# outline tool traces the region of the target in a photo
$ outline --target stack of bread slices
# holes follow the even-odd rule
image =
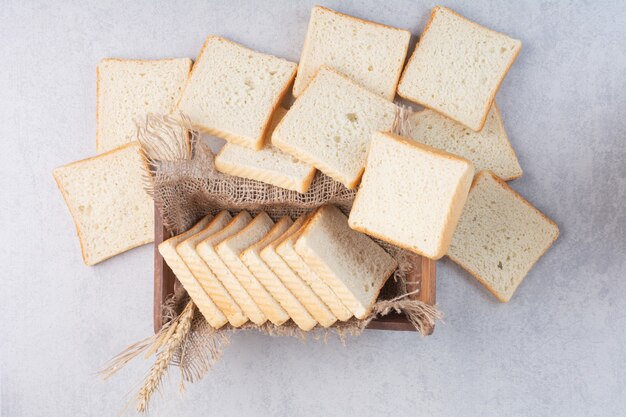
[[[312,12],[299,64],[262,53],[217,36],[208,36],[193,66],[189,59],[142,61],[106,59],[98,65],[98,123],[97,148],[101,155],[54,170],[55,177],[76,222],[86,264],[93,264],[152,239],[152,203],[139,192],[141,169],[133,134],[133,120],[150,112],[188,116],[196,130],[223,138],[227,143],[215,159],[215,168],[227,174],[256,180],[305,194],[318,170],[358,193],[348,217],[333,206],[325,206],[304,217],[272,219],[265,213],[225,212],[201,220],[192,229],[161,244],[159,250],[212,326],[240,326],[247,322],[281,324],[290,319],[305,330],[367,315],[384,283],[398,265],[370,236],[435,260],[446,255],[477,278],[501,301],[508,301],[532,266],[558,237],[558,227],[506,184],[523,173],[507,135],[494,96],[521,48],[521,42],[477,24],[444,7],[435,7],[414,51],[407,60],[411,32],[356,18],[317,5]],[[397,95],[424,108],[407,113],[394,102]],[[290,88],[296,101],[286,109],[285,96]]]

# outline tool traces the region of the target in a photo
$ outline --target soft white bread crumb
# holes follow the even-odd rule
[[[129,142],[136,140],[136,121],[144,118],[147,113],[169,114],[179,99],[184,85],[188,77],[193,62],[188,57],[179,59],[143,60],[119,59],[104,59],[97,65],[97,123],[96,148],[98,153],[107,151]]]
[[[396,261],[376,243],[367,236],[351,229],[348,225],[347,217],[334,206],[324,206],[318,210],[307,224],[295,246],[297,252],[310,267],[328,284],[339,297],[345,306],[349,308],[356,318],[361,319],[367,317],[383,286],[388,278],[397,267]]]
[[[455,262],[468,271],[502,302],[508,302],[519,285],[535,263],[547,250],[557,238],[559,234],[558,226],[509,187],[506,183],[487,171],[482,171],[476,177],[447,255]]]
[[[215,158],[215,166],[217,170],[227,174],[260,181],[302,193],[307,191],[312,181],[316,171],[312,165],[300,161],[290,155],[285,153],[268,143],[260,150],[255,150],[227,142]],[[273,117],[271,126],[268,132],[268,138],[278,123],[287,112],[284,108],[278,108]]]
[[[411,35],[408,31],[360,19],[316,5],[312,10],[306,37],[293,89],[294,96],[300,96],[321,65],[328,66],[344,74],[369,90],[392,101],[405,59]]]
[[[274,226],[264,238],[244,251],[240,257],[244,263],[267,290],[280,304],[287,312],[295,324],[303,330],[307,331],[312,329],[318,323],[302,304],[286,286],[282,282],[260,256],[260,251],[268,245],[280,237],[294,222],[288,217],[282,217]]]
[[[295,243],[302,233],[305,227],[300,227],[296,232],[282,240],[280,244],[276,246],[276,251],[281,258],[286,262],[288,266],[302,278],[328,307],[333,314],[341,321],[348,321],[352,316],[352,314],[330,287],[312,270],[295,250]]]
[[[55,169],[53,175],[74,220],[81,247],[83,260],[88,265],[93,265],[125,251],[150,242],[154,241],[154,202],[144,190],[142,178],[143,172],[143,162],[139,153],[139,145],[134,142],[98,156],[75,162]]]
[[[289,319],[289,315],[265,288],[243,262],[240,258],[242,252],[266,236],[275,224],[265,212],[261,212],[245,227],[241,231],[225,240],[216,246],[216,251],[219,256],[227,267],[231,270],[234,275],[261,310],[273,324],[280,325]]]
[[[281,121],[272,136],[272,144],[282,150],[311,165],[350,188],[356,188],[362,173],[371,136],[374,131],[390,131],[393,127],[397,108],[395,104],[365,89],[337,72],[322,66],[305,91],[297,100]]]
[[[191,272],[202,287],[217,306],[225,315],[232,326],[239,327],[249,320],[230,295],[223,285],[196,251],[196,245],[206,239],[225,228],[232,219],[232,216],[226,211],[220,211],[215,217],[206,227],[197,233],[183,241],[176,246],[176,250]]]
[[[211,134],[219,136],[230,142],[254,149],[260,149],[264,146],[265,133],[275,109],[279,104],[295,74],[297,64],[276,57],[251,50],[231,41],[215,36],[209,36],[206,41],[195,63],[177,108],[189,117],[195,127]]]
[[[461,158],[393,134],[377,132],[373,135],[364,176],[351,211],[349,222],[352,228],[432,259],[438,259],[445,255],[470,188],[474,172],[472,163]]]
[[[215,304],[200,284],[183,260],[176,251],[176,246],[183,241],[205,228],[211,220],[211,216],[206,216],[189,230],[177,236],[171,238],[159,244],[158,249],[161,254],[187,292],[207,321],[213,328],[219,328],[227,323],[227,318]]]
[[[486,28],[466,19],[446,7],[435,7],[428,23],[413,54],[405,68],[398,87],[398,95],[437,111],[455,120],[476,131],[482,129],[488,112],[499,86],[520,51],[522,42]]]
[[[252,218],[248,212],[242,211],[232,219],[230,223],[223,229],[207,238],[196,245],[196,250],[214,274],[227,290],[233,299],[242,310],[247,317],[255,324],[260,325],[266,322],[267,318],[226,264],[224,263],[215,250],[215,246],[242,230],[247,225],[251,222]]]
[[[484,126],[478,133],[432,110],[426,109],[411,115],[408,124],[410,137],[426,145],[460,156],[473,162],[476,171],[487,170],[492,171],[501,178],[507,181],[520,177],[523,172],[505,131],[499,111],[494,100]]]

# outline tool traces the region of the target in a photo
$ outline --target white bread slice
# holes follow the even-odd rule
[[[359,319],[367,317],[383,286],[388,278],[397,267],[396,261],[376,243],[367,236],[351,229],[348,225],[347,217],[337,208],[333,206],[322,206],[313,216],[305,226],[304,230],[295,245],[297,252],[303,259],[333,290],[339,297],[345,306]]]
[[[282,236],[267,245],[260,251],[260,256],[282,282],[304,306],[315,320],[323,327],[329,327],[337,321],[336,317],[303,279],[295,273],[277,253],[276,248],[282,241],[300,229],[305,223],[309,216],[301,216],[284,232]]]
[[[271,139],[273,145],[303,161],[311,164],[321,171],[352,189],[356,187],[362,174],[371,135],[374,131],[390,131],[393,127],[397,107],[394,103],[366,90],[344,76],[326,67],[322,66],[305,91],[296,101],[276,128]]]
[[[548,249],[557,238],[559,234],[558,226],[519,195],[493,173],[482,171],[476,177],[447,255],[456,263],[469,272],[502,302],[508,302],[524,278],[536,262]]]
[[[177,59],[144,60],[122,59],[104,59],[97,65],[97,104],[96,109],[97,121],[96,148],[98,153],[110,150],[136,139],[136,129],[135,121],[143,119],[147,113],[169,114],[173,109],[179,98],[190,71],[192,62],[188,57]]]
[[[139,144],[134,142],[103,154],[76,162],[54,169],[53,175],[74,220],[81,247],[83,261],[88,265],[93,265],[125,251],[150,242],[154,241],[154,204],[152,199],[143,189],[143,162],[139,153]]]
[[[439,259],[446,253],[471,185],[474,172],[471,162],[461,158],[393,134],[377,132],[373,136],[364,177],[350,213],[349,223],[352,228],[432,259]]]
[[[285,153],[268,143],[263,149],[257,151],[231,143],[226,143],[215,158],[215,168],[224,173],[236,176],[260,181],[302,193],[307,191],[314,177],[316,171],[314,167],[309,164],[300,161],[290,155]],[[268,132],[269,137],[278,123],[286,113],[286,109],[279,107],[272,118],[272,124]]]
[[[275,274],[260,256],[260,251],[269,244],[281,236],[294,222],[288,217],[282,217],[274,226],[263,239],[251,246],[242,253],[240,257],[244,263],[267,290],[280,304],[287,312],[296,325],[306,331],[311,330],[317,323],[302,304],[289,290]]]
[[[214,274],[227,290],[233,299],[242,310],[248,319],[259,326],[267,321],[267,317],[261,310],[225,263],[222,260],[217,253],[215,247],[220,243],[242,230],[251,222],[252,218],[248,212],[242,211],[234,217],[231,221],[225,228],[202,241],[196,245],[196,250],[200,256],[210,268]]]
[[[263,286],[242,261],[240,258],[242,252],[263,238],[275,224],[265,212],[261,212],[244,228],[240,231],[217,245],[215,249],[217,253],[224,263],[232,272],[254,301],[272,323],[276,325],[281,325],[289,319],[289,315]]]
[[[230,142],[260,150],[264,144],[265,132],[270,123],[272,114],[282,99],[295,75],[296,64],[276,57],[251,50],[229,40],[215,36],[208,36],[193,68],[177,108],[190,117],[195,127],[210,134],[219,136]]]
[[[176,276],[207,321],[213,328],[219,328],[228,322],[227,318],[215,304],[196,279],[191,271],[177,252],[176,248],[179,243],[199,232],[207,226],[213,217],[209,215],[200,220],[197,224],[187,231],[177,236],[171,238],[159,244],[158,249],[166,262]]]
[[[307,33],[293,89],[293,96],[299,96],[314,76],[320,66],[326,65],[344,74],[369,90],[389,100],[394,100],[397,83],[404,64],[411,35],[409,31],[396,28],[346,15],[321,6],[315,6],[312,10]]]
[[[223,285],[196,251],[196,247],[199,243],[225,228],[233,218],[228,212],[224,210],[217,214],[213,220],[202,230],[178,244],[176,250],[191,272],[202,287],[215,303],[219,309],[223,312],[232,326],[239,327],[249,320]]]
[[[333,291],[306,263],[295,250],[295,243],[300,236],[304,228],[302,227],[291,235],[282,240],[280,244],[276,246],[276,251],[281,258],[286,262],[288,266],[302,278],[328,307],[333,314],[341,321],[348,321],[352,316],[350,310],[343,304],[338,296]]]
[[[522,176],[522,171],[515,153],[509,141],[503,125],[500,113],[494,101],[487,117],[484,127],[478,133],[432,110],[426,109],[411,115],[408,124],[409,130],[408,135],[419,142],[438,149],[460,156],[473,162],[476,171],[490,170],[503,179],[508,181]]]
[[[437,111],[455,120],[476,131],[481,130],[498,88],[521,49],[521,42],[481,26],[444,7],[437,7],[433,9],[430,19],[413,54],[404,70],[398,88],[398,95]]]

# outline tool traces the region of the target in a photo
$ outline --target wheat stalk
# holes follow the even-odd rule
[[[159,388],[166,372],[177,352],[182,346],[191,328],[191,323],[194,315],[195,305],[192,301],[189,301],[180,315],[175,320],[172,324],[175,328],[171,333],[171,337],[163,342],[164,347],[157,355],[157,359],[151,368],[138,394],[137,401],[137,411],[144,413],[147,410],[151,397]]]

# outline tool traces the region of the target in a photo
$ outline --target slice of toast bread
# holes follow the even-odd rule
[[[252,221],[252,217],[247,211],[242,211],[234,217],[231,221],[225,228],[205,239],[196,245],[196,250],[214,274],[223,285],[234,300],[251,322],[261,325],[267,321],[267,317],[255,302],[232,272],[219,256],[215,248],[219,244],[228,238],[234,235],[246,227]]]
[[[259,280],[268,291],[281,305],[287,312],[293,321],[300,328],[305,331],[311,330],[318,323],[302,304],[281,281],[260,256],[260,251],[283,234],[294,222],[288,217],[282,217],[274,226],[263,239],[246,249],[241,255],[242,260],[250,270]]]
[[[166,262],[176,276],[207,321],[214,328],[219,328],[228,322],[226,317],[209,296],[202,287],[191,271],[179,255],[176,250],[178,244],[205,228],[213,217],[209,215],[200,220],[197,224],[187,231],[179,235],[173,237],[159,244],[158,249]]]
[[[218,213],[214,218],[204,229],[183,241],[176,246],[176,250],[187,266],[203,288],[219,308],[226,316],[230,324],[234,327],[239,327],[249,320],[223,285],[196,251],[197,244],[225,228],[232,219],[232,217],[229,212],[224,210]]]
[[[556,240],[559,234],[558,226],[524,199],[494,174],[487,171],[481,171],[475,178],[464,210],[447,254],[453,261],[469,272],[502,302],[508,302],[532,267]]]
[[[281,325],[289,319],[289,315],[265,288],[243,262],[240,258],[242,252],[263,238],[273,227],[274,223],[269,216],[265,212],[261,212],[245,227],[234,235],[226,239],[215,247],[216,251],[219,256],[227,267],[231,270],[234,275],[261,310],[274,325]]]

